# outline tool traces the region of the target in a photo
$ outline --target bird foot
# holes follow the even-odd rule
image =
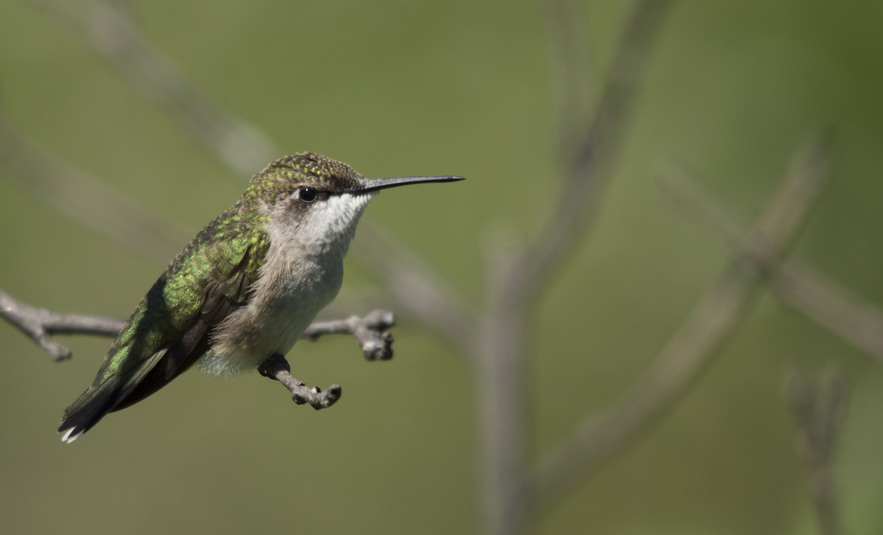
[[[263,376],[279,381],[291,392],[293,401],[299,405],[308,404],[317,410],[330,407],[340,398],[342,391],[340,385],[334,384],[324,391],[317,387],[309,387],[295,378],[290,373],[290,366],[286,359],[280,354],[273,354],[258,366],[258,372]]]

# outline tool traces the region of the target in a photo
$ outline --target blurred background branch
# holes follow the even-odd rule
[[[18,184],[36,198],[40,199],[78,223],[121,244],[153,261],[165,264],[170,261],[168,252],[181,247],[191,238],[183,228],[144,209],[141,203],[117,191],[58,157],[46,149],[28,140],[0,112],[0,158]]]
[[[576,429],[573,435],[561,443],[539,463],[533,482],[538,499],[545,500],[559,495],[576,480],[595,470],[613,455],[620,452],[640,434],[647,431],[685,395],[714,357],[725,340],[738,326],[755,301],[757,287],[777,266],[796,237],[820,191],[821,180],[827,172],[826,144],[815,139],[809,146],[799,151],[797,161],[767,204],[766,208],[742,239],[727,268],[717,284],[709,288],[680,327],[663,347],[654,362],[619,401],[600,415],[589,415]]]
[[[521,247],[510,250],[489,250],[485,270],[486,306],[477,356],[478,398],[482,441],[481,460],[487,532],[496,535],[523,533],[535,514],[528,486],[528,466],[526,459],[528,382],[524,378],[530,343],[530,318],[536,314],[537,300],[553,279],[552,273],[560,268],[593,220],[601,201],[610,162],[619,147],[647,57],[670,2],[638,0],[630,5],[617,41],[599,99],[592,110],[585,114],[587,99],[580,90],[589,78],[588,65],[580,61],[583,56],[578,47],[586,46],[585,20],[574,2],[551,0],[543,4],[550,52],[555,78],[553,84],[558,90],[558,131],[563,168],[560,172],[557,201],[547,208],[547,221],[540,223],[535,237]]]
[[[260,129],[242,120],[213,103],[211,99],[192,85],[171,60],[145,37],[131,19],[131,14],[124,3],[104,0],[90,0],[83,2],[69,2],[61,0],[31,0],[33,4],[69,28],[116,72],[125,77],[131,88],[163,109],[171,118],[175,119],[211,154],[234,171],[235,176],[249,177],[278,156],[278,151]]]
[[[783,301],[812,319],[883,364],[883,313],[871,303],[861,298],[798,260],[789,260],[776,267],[767,264],[767,259],[759,257],[752,259],[766,275],[766,284]],[[702,227],[711,231],[729,247],[735,248],[739,244],[741,233],[737,225],[722,206],[682,171],[667,176],[663,183],[665,191],[678,206],[686,209]]]
[[[836,497],[833,473],[833,464],[836,441],[839,435],[843,421],[846,417],[849,393],[849,382],[842,371],[833,366],[829,366],[817,374],[792,369],[787,375],[785,384],[787,402],[798,428],[799,436],[797,447],[807,467],[810,483],[810,491],[821,535],[836,535],[842,532]]]
[[[638,0],[631,2],[611,56],[610,65],[603,81],[595,84],[603,89],[591,113],[580,116],[586,97],[577,96],[588,77],[588,64],[577,63],[583,55],[575,47],[586,46],[587,29],[574,0],[544,0],[550,56],[563,58],[551,63],[565,65],[552,71],[557,75],[554,86],[571,89],[557,91],[563,101],[559,104],[558,131],[568,133],[561,135],[559,151],[563,164],[557,188],[559,199],[547,209],[548,221],[540,225],[537,235],[524,249],[507,275],[504,290],[510,302],[533,301],[544,287],[542,282],[550,280],[550,272],[559,269],[597,216],[606,183],[612,175],[609,168],[611,161],[620,148],[644,71],[672,0]]]

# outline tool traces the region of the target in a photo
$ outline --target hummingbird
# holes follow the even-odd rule
[[[65,443],[73,442],[108,414],[143,400],[195,364],[203,371],[215,375],[235,374],[256,368],[269,357],[287,354],[319,312],[336,297],[343,280],[343,260],[366,204],[383,189],[410,184],[464,180],[457,176],[415,176],[368,180],[348,165],[314,153],[301,153],[277,159],[253,177],[237,202],[213,220],[175,257],[137,306],[109,350],[91,386],[65,410],[59,430]]]

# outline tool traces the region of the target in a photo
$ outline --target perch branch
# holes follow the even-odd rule
[[[124,325],[123,321],[113,318],[84,315],[72,315],[55,313],[45,309],[32,307],[13,298],[0,288],[0,315],[48,352],[53,359],[57,361],[71,358],[71,350],[57,343],[52,336],[56,334],[87,334],[114,337]]]
[[[641,433],[646,431],[684,395],[746,313],[753,302],[759,280],[770,276],[771,270],[780,262],[818,195],[821,183],[827,169],[826,146],[822,141],[816,141],[803,151],[763,211],[744,238],[720,281],[706,292],[681,326],[658,354],[652,366],[619,401],[601,415],[584,419],[574,432],[541,460],[535,472],[529,489],[534,497],[547,501],[575,482],[576,478],[596,469]]]
[[[126,322],[120,319],[87,315],[55,313],[46,309],[33,307],[19,301],[0,289],[0,315],[9,323],[21,331],[50,354],[56,361],[71,358],[71,351],[54,340],[52,335],[92,335],[110,337],[115,337]],[[313,341],[323,336],[333,334],[349,334],[355,338],[367,360],[389,360],[393,354],[392,346],[393,338],[388,329],[395,325],[395,316],[391,311],[375,310],[364,316],[352,316],[345,319],[313,322],[303,333],[302,338]]]

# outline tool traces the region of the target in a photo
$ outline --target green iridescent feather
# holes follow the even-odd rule
[[[269,246],[268,236],[264,227],[267,218],[256,215],[253,203],[261,202],[265,197],[284,193],[253,181],[240,201],[213,221],[175,258],[141,301],[118,336],[91,386],[65,411],[60,430],[76,427],[85,431],[106,413],[126,407],[151,394],[191,366],[208,348],[212,327],[224,319],[230,311],[247,303],[250,284],[256,280]]]

